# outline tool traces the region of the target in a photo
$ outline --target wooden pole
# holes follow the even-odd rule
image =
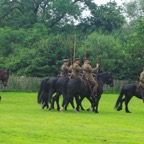
[[[73,63],[72,50],[72,42],[70,42],[70,62],[71,66]]]
[[[84,45],[84,58],[88,57],[87,56],[86,51],[86,42]]]
[[[99,43],[100,45],[99,40],[99,36],[97,39],[97,53],[96,51],[97,55],[96,53],[97,59],[96,57],[96,62],[99,63],[98,55],[99,53]]]
[[[76,54],[76,35],[75,33],[74,44],[74,55],[73,59],[75,60]]]

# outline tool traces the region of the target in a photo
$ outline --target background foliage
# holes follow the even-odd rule
[[[143,37],[144,29],[144,0],[134,0],[124,4],[123,6],[118,6],[116,2],[113,1],[103,5],[98,6],[91,0],[38,0],[33,1],[33,0],[4,0],[0,2],[0,68],[5,68],[10,70],[12,75],[23,76],[34,76],[41,77],[58,75],[59,73],[63,58],[70,58],[70,65],[75,57],[80,57],[83,64],[83,58],[88,56],[91,61],[93,68],[98,61],[100,64],[100,71],[113,71],[115,78],[120,79],[130,79],[137,80],[141,71],[142,71],[144,56],[144,35]],[[87,9],[91,13],[86,18],[83,13]],[[74,53],[74,46],[76,49],[76,53]]]

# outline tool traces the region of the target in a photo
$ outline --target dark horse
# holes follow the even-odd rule
[[[9,71],[7,70],[0,70],[0,80],[2,83],[4,87],[6,87],[8,82],[9,75]],[[0,95],[0,102],[2,98]]]
[[[130,113],[129,109],[128,108],[128,104],[133,96],[137,96],[136,97],[143,100],[144,103],[144,90],[139,90],[137,89],[137,85],[135,84],[128,84],[124,86],[123,86],[121,90],[120,94],[117,100],[115,105],[115,109],[118,111],[122,110],[122,105],[124,101],[125,103],[125,111],[126,113]]]
[[[0,70],[0,80],[2,83],[4,87],[6,87],[8,82],[9,75],[9,71],[7,70]]]
[[[49,77],[51,78],[47,78],[43,80],[42,81],[40,87],[40,89],[38,95],[38,103],[42,103],[42,108],[44,109],[46,106],[48,110],[49,108],[49,110],[54,108],[54,103],[56,100],[57,106],[57,110],[60,110],[59,102],[59,98],[61,94],[63,96],[63,100],[66,96],[66,89],[67,91],[66,87],[69,80],[69,78],[67,77]],[[70,101],[71,104],[74,109],[74,106],[73,101]],[[51,104],[50,108],[48,104],[49,103]],[[52,97],[55,93],[55,95],[52,99]]]
[[[40,104],[41,103],[43,103],[44,97],[46,94],[44,90],[46,89],[46,84],[49,79],[49,77],[44,79],[43,79],[40,84],[40,88],[38,92],[37,102]]]
[[[38,97],[37,100],[40,105],[41,102],[42,106],[42,109],[46,108],[45,107],[49,108],[49,103],[51,103],[51,99],[52,95],[56,92],[56,90],[55,86],[56,82],[58,79],[57,77],[51,77],[49,78],[50,77],[46,78],[45,79],[41,81],[40,88],[38,93]]]
[[[56,100],[57,106],[57,110],[60,110],[59,99],[59,98],[62,94],[63,98],[62,107],[64,105],[66,97],[67,97],[67,85],[70,79],[69,77],[64,77],[66,76],[62,77],[58,78],[58,79],[55,86],[56,88],[56,95],[53,97],[52,102],[50,109],[54,108],[54,103]],[[74,99],[70,100],[70,103],[73,109],[75,108],[74,105],[73,100]]]
[[[113,86],[113,82],[112,73],[110,72],[104,72],[106,73],[99,74],[98,77],[98,85],[97,96],[94,97],[92,93],[92,91],[90,87],[91,86],[89,86],[79,79],[78,78],[70,79],[67,85],[67,96],[65,102],[65,104],[63,106],[67,107],[67,105],[72,98],[75,97],[77,105],[76,110],[79,111],[79,108],[81,105],[82,100],[86,97],[90,102],[95,112],[98,113],[98,109],[99,101],[103,92],[103,84],[106,84],[111,86],[111,87]],[[79,98],[80,95],[80,100]]]

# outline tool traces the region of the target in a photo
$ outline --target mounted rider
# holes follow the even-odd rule
[[[144,68],[143,66],[143,70],[140,74],[139,81],[139,87],[143,89],[144,91]]]
[[[68,59],[64,59],[63,61],[63,65],[61,67],[61,72],[60,76],[63,76],[68,77],[69,75],[70,68],[68,67],[69,61]]]
[[[81,79],[80,75],[79,74],[81,70],[81,67],[79,66],[80,62],[80,60],[81,59],[77,58],[74,60],[74,64],[72,65],[72,69],[71,78],[80,78]]]
[[[94,73],[96,73],[97,72],[99,68],[99,63],[98,65],[97,63],[95,68],[92,68],[90,64],[89,65],[89,61],[88,58],[85,58],[84,61],[84,63],[82,67],[83,73],[85,78],[88,82],[89,83],[91,88],[92,88],[93,95],[95,96],[97,94],[97,90],[98,84],[96,80],[94,79],[93,74]]]

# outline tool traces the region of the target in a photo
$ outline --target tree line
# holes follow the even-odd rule
[[[100,65],[100,71],[103,72],[112,70],[116,79],[128,79],[137,80],[141,71],[142,71],[144,61],[144,34],[143,36],[144,28],[144,0],[134,0],[120,6],[114,1],[98,6],[91,0],[24,0],[26,1],[18,0],[2,0],[0,3],[0,69],[4,68],[9,69],[12,75],[21,76],[32,76],[36,77],[55,76],[59,74],[63,58],[69,58],[71,65],[74,58],[79,56],[81,59],[81,65],[83,62],[83,58],[87,56],[90,60],[93,67],[98,62]],[[83,12],[87,9],[91,15],[87,16],[83,16]]]

